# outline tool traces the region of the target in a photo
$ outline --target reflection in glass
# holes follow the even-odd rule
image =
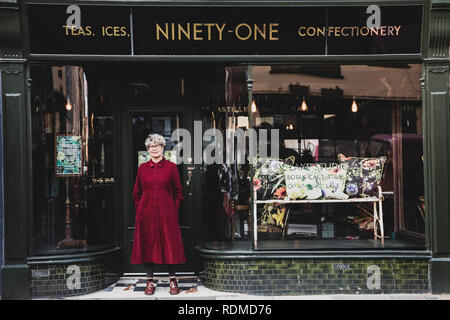
[[[202,166],[202,203],[203,207],[202,228],[202,239],[206,241],[246,241],[250,239],[251,225],[249,213],[249,205],[250,191],[248,178],[249,170],[248,162],[240,164],[236,163],[238,158],[244,150],[238,150],[235,142],[232,163],[219,163],[207,164],[204,160]],[[216,129],[220,131],[225,140],[228,135],[233,135],[237,129],[247,131],[250,127],[248,114],[247,71],[247,66],[235,66],[220,69],[220,76],[209,80],[211,84],[201,102],[202,129],[203,133],[209,129]],[[207,150],[218,143],[215,137],[203,139],[203,151]],[[228,156],[225,144],[217,148],[218,152],[222,152],[224,161]]]
[[[103,96],[89,100],[87,79],[82,67],[75,66],[59,66],[33,65],[30,70],[33,81],[31,89],[32,98],[33,152],[32,156],[33,170],[33,254],[78,249],[86,250],[113,245],[114,207],[113,121],[112,113],[99,110],[108,110]]]
[[[425,213],[417,209],[423,196],[422,125],[421,91],[420,87],[421,65],[362,65],[291,65],[253,66],[253,98],[258,109],[255,113],[254,127],[266,127],[280,130],[280,159],[292,161],[299,168],[319,163],[329,165],[338,162],[338,155],[342,153],[346,157],[386,157],[381,183],[385,199],[384,203],[385,233],[388,239],[396,239],[401,231],[423,237],[425,225]],[[322,203],[290,205],[285,225],[278,234],[265,231],[258,234],[258,239],[298,240],[313,239],[373,239],[373,218],[368,207],[363,205]],[[260,205],[257,210],[260,223],[272,209],[272,217],[278,213],[277,208]]]

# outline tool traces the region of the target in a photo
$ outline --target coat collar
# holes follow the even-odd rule
[[[150,167],[153,168],[156,166],[160,168],[162,168],[166,160],[164,158],[162,159],[158,162],[156,163],[152,161],[152,158],[149,162]]]

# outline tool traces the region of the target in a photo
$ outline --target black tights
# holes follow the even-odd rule
[[[153,279],[154,269],[154,263],[146,263],[144,264],[147,277],[147,278],[152,279]],[[168,269],[170,278],[175,278],[176,272],[176,265],[172,264],[167,264]]]

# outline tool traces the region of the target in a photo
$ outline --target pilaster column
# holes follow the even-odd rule
[[[29,270],[26,261],[28,254],[28,239],[32,233],[32,229],[29,223],[32,212],[31,181],[32,177],[31,170],[31,126],[29,105],[28,101],[27,74],[26,62],[23,58],[20,21],[20,11],[18,7],[8,6],[0,9],[0,38],[2,42],[0,49],[0,64],[2,111],[3,137],[3,172],[4,186],[2,191],[4,195],[4,264],[2,268],[2,300],[29,299]]]
[[[432,258],[430,262],[430,284],[432,293],[450,293],[450,150],[449,79],[449,61],[450,9],[433,9],[430,24],[430,37],[429,58],[426,59],[424,67],[424,93],[423,97],[424,135],[424,159],[427,226],[427,235],[428,245],[432,253]]]

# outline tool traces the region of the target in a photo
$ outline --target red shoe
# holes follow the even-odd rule
[[[176,295],[180,293],[182,291],[179,288],[176,280],[170,280],[170,289],[169,293],[172,295]]]
[[[145,291],[145,295],[153,295],[155,291],[155,284],[151,281],[147,281],[147,285]]]

